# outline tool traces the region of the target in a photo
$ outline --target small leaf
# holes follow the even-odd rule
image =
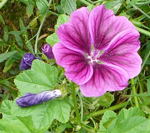
[[[48,1],[46,0],[37,0],[36,3],[37,7],[41,13],[41,14],[45,14],[49,6],[48,5]]]
[[[5,73],[11,69],[13,65],[16,60],[17,59],[15,59],[12,57],[8,59],[5,63],[5,65],[3,71]]]
[[[0,9],[5,5],[8,0],[1,0],[0,3]]]
[[[123,2],[123,0],[114,0],[112,1],[106,1],[105,4],[106,8],[111,9],[113,10],[115,14],[117,13],[121,6]]]
[[[59,42],[58,38],[56,33],[54,33],[50,35],[46,38],[46,42],[52,46],[58,42]]]
[[[60,14],[57,20],[57,24],[55,26],[55,30],[57,30],[61,24],[63,24],[69,20],[69,16],[68,16],[64,14],[61,15]]]
[[[110,93],[106,93],[106,94],[100,97],[99,99],[99,103],[101,106],[108,107],[111,105],[114,100],[114,96]]]
[[[23,47],[23,42],[21,37],[20,36],[21,32],[19,31],[13,31],[9,32],[9,34],[14,35],[17,42],[20,47]]]
[[[0,54],[0,63],[4,61],[15,54],[17,51],[13,51],[9,52]]]
[[[26,12],[29,18],[33,13],[34,5],[30,4],[28,4],[26,8]]]
[[[76,4],[76,0],[61,0],[61,6],[65,13],[69,14],[69,15],[74,11],[76,10],[77,5]]]

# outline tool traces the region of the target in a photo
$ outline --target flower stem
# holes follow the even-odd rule
[[[38,48],[38,41],[40,34],[42,28],[44,23],[47,16],[48,10],[47,10],[44,15],[42,19],[41,23],[36,35],[35,45],[34,50],[35,50],[35,54],[37,54],[38,50],[37,46]],[[52,0],[49,0],[48,6],[51,4]]]
[[[133,96],[134,94],[134,98],[135,106],[138,107],[139,107],[139,105],[138,100],[136,95],[137,95],[135,86],[134,79],[131,79],[132,92]]]
[[[81,112],[80,110],[81,114],[81,122],[83,122],[83,103],[81,95],[78,93],[78,95],[80,102]]]
[[[76,93],[74,85],[71,86],[72,90],[72,95],[74,106],[75,111],[76,115],[76,119],[78,123],[81,123],[80,116],[77,103]]]
[[[141,69],[142,70],[146,63],[150,55],[150,51],[149,51],[144,59]]]
[[[141,33],[145,35],[150,36],[150,32],[145,30],[141,28],[136,26],[137,30]]]
[[[90,133],[95,133],[94,129],[92,129],[92,128],[88,126],[83,124],[82,122],[81,124],[82,128],[83,128]]]
[[[127,102],[123,102],[125,103],[121,103],[110,107],[106,109],[101,110],[96,112],[91,113],[85,117],[85,120],[88,120],[89,118],[101,115],[107,111],[109,110],[113,110],[111,111],[119,109],[127,105],[129,103]]]
[[[85,0],[80,0],[82,3],[88,6],[92,5],[91,4]]]

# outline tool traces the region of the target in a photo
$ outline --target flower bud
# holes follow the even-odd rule
[[[42,52],[48,57],[46,58],[53,59],[54,58],[53,51],[52,53],[52,48],[49,44],[45,44],[42,48]]]
[[[38,59],[31,53],[28,53],[24,54],[24,55],[21,61],[20,66],[20,70],[26,70],[31,68],[32,62],[34,59]]]
[[[43,103],[44,102],[54,99],[61,96],[61,91],[59,90],[55,90],[51,91],[45,91],[37,94],[29,93],[28,93],[21,97],[16,100],[16,103],[21,107],[27,107]]]

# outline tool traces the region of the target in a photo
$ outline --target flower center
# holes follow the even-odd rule
[[[104,51],[101,51],[97,49],[92,49],[90,55],[88,54],[86,57],[87,60],[89,64],[96,64],[94,63],[102,64],[102,63],[99,59],[101,55],[102,55]]]

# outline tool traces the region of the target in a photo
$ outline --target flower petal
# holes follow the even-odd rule
[[[116,91],[124,89],[128,84],[127,82],[128,82],[129,77],[127,73],[122,69],[121,68],[114,65],[108,64],[99,64],[94,66],[94,70],[93,75],[89,81],[83,85],[80,86],[80,89],[83,95],[87,97],[97,97],[102,95],[107,91]]]
[[[89,30],[90,30],[92,45],[93,43],[96,49],[101,49],[101,50],[108,46],[109,42],[118,34],[123,31],[128,29],[128,31],[132,32],[132,31],[138,35],[140,34],[136,31],[136,30],[132,23],[125,17],[121,16],[116,16],[114,15],[112,10],[109,10],[104,7],[104,4],[93,9],[91,13],[90,12],[89,21]]]
[[[113,64],[118,66],[122,68],[126,71],[128,72],[130,78],[132,78],[136,76],[140,73],[141,69],[141,65],[142,61],[140,57],[137,52],[137,51],[140,47],[140,43],[137,36],[132,33],[133,32],[127,33],[128,32],[123,32],[119,34],[110,42],[109,46],[110,45],[106,51],[100,58],[101,61]]]
[[[91,77],[93,73],[93,69],[92,66],[87,63],[83,55],[82,54],[75,51],[69,49],[64,46],[63,44],[59,43],[55,45],[54,44],[53,51],[54,55],[57,63],[58,64],[63,67],[65,68],[66,73],[65,73],[68,79],[71,80],[80,85],[86,83]]]
[[[60,41],[64,42],[63,43],[66,47],[75,51],[85,52],[89,53],[90,51],[90,36],[89,32],[88,25],[89,12],[87,8],[83,7],[75,11],[71,14],[71,18],[69,22],[65,24],[61,25],[57,32],[59,37]]]

